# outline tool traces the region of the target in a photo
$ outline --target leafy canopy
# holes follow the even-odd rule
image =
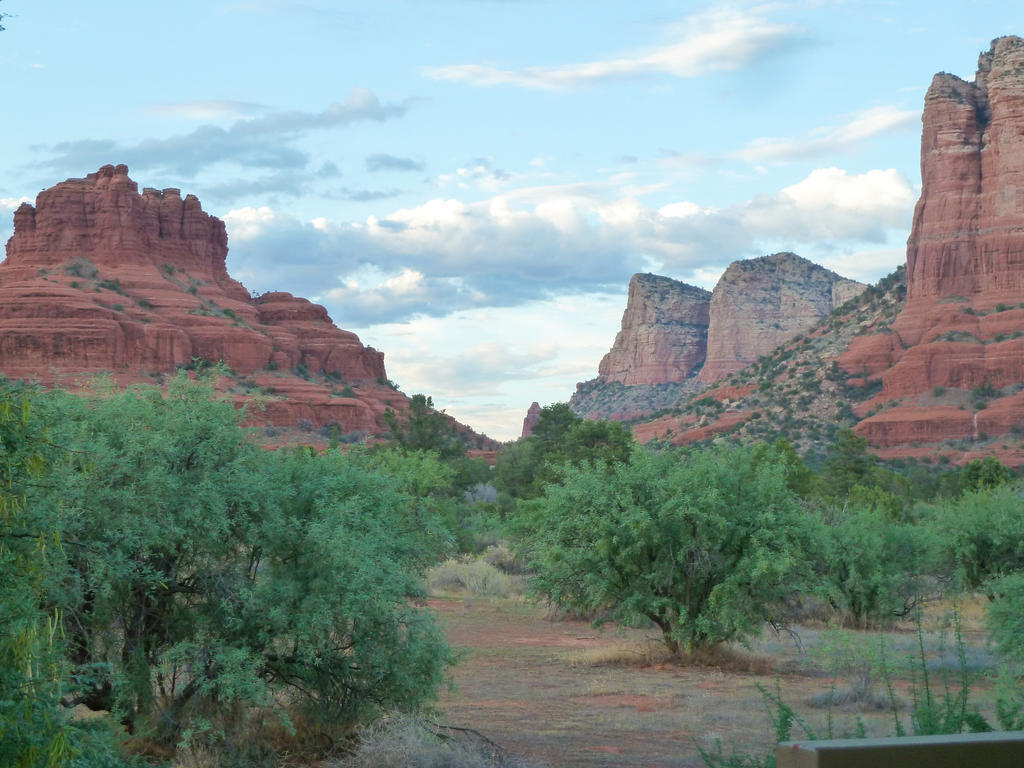
[[[116,712],[130,730],[171,745],[203,733],[241,742],[248,719],[299,711],[318,721],[343,727],[365,720],[384,708],[412,708],[434,695],[451,656],[430,614],[416,607],[424,567],[448,548],[449,538],[433,509],[416,498],[422,483],[431,484],[430,471],[389,474],[338,452],[266,451],[248,442],[231,404],[215,400],[211,387],[180,377],[166,391],[141,387],[83,398],[60,392],[33,395],[34,410],[49,427],[54,449],[39,481],[25,486],[23,507],[31,511],[34,530],[63,543],[39,587],[28,549],[18,555],[26,566],[26,582],[46,616],[57,617],[62,655],[61,703]],[[14,450],[26,456],[24,437],[13,431]]]
[[[814,531],[786,484],[784,457],[760,455],[755,463],[753,450],[737,447],[719,447],[698,452],[655,453],[638,447],[627,462],[566,467],[562,485],[548,486],[545,496],[532,505],[528,524],[536,576],[535,589],[557,604],[589,612],[609,611],[612,618],[627,622],[648,619],[661,629],[666,646],[674,653],[750,637],[811,574],[806,555]]]

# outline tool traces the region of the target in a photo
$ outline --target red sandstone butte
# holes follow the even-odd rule
[[[538,402],[534,401],[529,408],[524,419],[521,437],[525,438],[531,435],[534,427],[539,422],[542,410]]]
[[[124,165],[107,165],[81,179],[70,179],[38,194],[35,206],[23,203],[14,214],[14,234],[6,244],[6,260],[0,264],[0,371],[9,378],[32,378],[48,385],[74,386],[85,375],[109,371],[119,383],[153,380],[153,376],[190,364],[194,358],[225,362],[235,375],[250,381],[250,393],[237,394],[238,402],[249,402],[257,392],[262,409],[250,408],[250,422],[293,426],[300,418],[319,426],[335,420],[343,431],[377,431],[386,408],[405,409],[406,397],[388,386],[382,353],[361,344],[356,334],[336,328],[324,308],[286,293],[267,293],[255,299],[226,272],[227,237],[223,221],[204,212],[197,197],[172,189],[139,191]]]
[[[709,385],[747,366],[797,335],[808,331],[836,308],[865,290],[867,285],[852,281],[792,253],[782,252],[758,258],[733,262],[718,281],[711,296],[706,361],[698,376],[699,382]]]
[[[606,382],[618,382],[630,386],[682,382],[692,377],[704,363],[707,347],[709,305],[711,294],[707,291],[672,279],[651,274],[635,274],[630,281],[626,308],[622,317],[621,326],[612,347],[599,364],[599,378]]]
[[[1020,398],[1005,393],[980,412],[911,407],[911,398],[935,387],[1001,389],[1024,382],[1024,309],[1015,309],[1024,299],[1024,40],[1016,36],[996,39],[989,50],[981,54],[973,83],[945,73],[935,75],[925,98],[921,152],[922,194],[917,204],[907,250],[907,296],[905,306],[892,325],[893,333],[859,337],[839,362],[850,374],[880,377],[884,387],[878,400],[903,399],[908,403],[863,421],[856,429],[875,445],[888,447],[948,438],[1003,434],[1024,422]]]

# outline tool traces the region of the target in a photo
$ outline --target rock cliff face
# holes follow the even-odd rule
[[[286,293],[268,293],[256,299],[226,272],[227,238],[223,222],[203,211],[195,195],[182,197],[178,189],[144,189],[140,195],[125,166],[106,166],[82,179],[70,179],[40,193],[35,206],[25,203],[14,214],[15,233],[6,245],[6,259],[0,266],[0,371],[9,378],[29,378],[70,387],[84,374],[109,372],[121,383],[153,380],[154,376],[203,361],[223,361],[235,375],[232,388],[241,403],[261,394],[265,410],[251,410],[252,421],[293,425],[301,418],[319,426],[335,420],[344,431],[375,431],[385,407],[404,408],[407,399],[388,385],[382,354],[361,344],[355,334],[336,328],[324,308]]]
[[[846,371],[882,380],[881,401],[897,400],[899,405],[863,420],[856,429],[877,446],[895,446],[916,442],[999,434],[1022,425],[1024,412],[1013,407],[1015,390],[1024,380],[1024,206],[1024,39],[1008,36],[993,41],[990,50],[981,54],[974,83],[943,73],[935,76],[925,99],[921,154],[922,186],[907,250],[907,301],[891,327],[895,333],[858,338],[840,361]],[[912,399],[935,387],[977,391],[971,409],[952,415],[919,407]]]
[[[540,419],[542,409],[538,402],[534,401],[528,410],[524,420],[521,437],[527,437],[531,435],[534,428]]]
[[[682,382],[692,377],[704,363],[707,347],[709,310],[711,294],[707,291],[672,279],[651,274],[637,274],[630,280],[627,303],[619,332],[612,347],[599,364],[599,377],[607,382],[618,382],[630,386]]]
[[[707,360],[699,375],[700,383],[711,384],[757,360],[794,336],[804,333],[846,301],[860,294],[866,287],[791,253],[777,253],[769,256],[735,262],[729,266],[715,287],[710,304]]]
[[[831,427],[852,425],[882,457],[944,458],[959,463],[990,454],[1011,465],[1024,464],[1024,39],[1004,36],[980,56],[976,77],[971,84],[949,74],[936,75],[925,99],[921,159],[923,185],[908,243],[906,264],[801,338],[781,345],[760,365],[730,375],[729,386],[716,385],[681,406],[677,413],[635,427],[636,435],[679,443],[707,438],[707,430],[724,426],[741,439],[768,439],[783,433],[802,450],[822,453]],[[715,363],[716,304],[713,296],[707,368]]]
[[[734,262],[723,275],[712,293],[665,277],[643,274],[633,276],[621,327],[610,352],[601,360],[598,379],[580,383],[569,404],[575,412],[588,417],[632,419],[676,404],[763,356],[794,336],[805,332],[840,305],[863,292],[867,286],[844,278],[792,253],[780,253],[755,259]]]

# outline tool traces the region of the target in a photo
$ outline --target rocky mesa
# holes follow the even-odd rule
[[[6,260],[0,264],[0,371],[9,378],[30,378],[48,385],[74,387],[89,375],[107,371],[121,384],[159,380],[164,373],[221,361],[233,372],[228,384],[238,403],[252,403],[250,422],[293,426],[301,420],[319,426],[335,423],[342,432],[378,430],[385,408],[405,409],[407,399],[388,382],[382,353],[361,344],[356,334],[335,327],[325,308],[283,292],[268,293],[255,298],[226,272],[227,237],[223,221],[203,211],[198,199],[174,189],[144,189],[140,194],[125,165],[107,165],[81,179],[70,179],[40,193],[34,206],[25,202],[14,213],[14,233],[6,245]]]
[[[925,98],[921,150],[922,192],[914,212],[905,265],[800,336],[784,343],[768,355],[678,405],[671,413],[634,428],[639,438],[684,443],[728,432],[742,439],[771,440],[783,434],[805,451],[821,453],[837,427],[850,426],[867,439],[877,454],[889,458],[940,458],[959,463],[990,454],[1011,465],[1024,465],[1024,39],[1003,36],[981,55],[973,83],[942,72],[935,76]],[[714,336],[715,298],[709,340]],[[718,354],[708,349],[709,366]]]
[[[630,419],[673,406],[767,354],[796,335],[804,333],[839,306],[863,292],[866,287],[792,253],[784,252],[753,259],[736,261],[729,266],[711,292],[665,277],[639,273],[632,278],[621,327],[611,350],[600,363],[598,379],[579,384],[570,403],[574,411],[587,417]]]
[[[794,336],[806,332],[835,309],[865,290],[866,285],[844,277],[788,251],[758,258],[732,262],[714,288],[710,306],[707,359],[698,377],[701,384],[709,385],[754,362]]]

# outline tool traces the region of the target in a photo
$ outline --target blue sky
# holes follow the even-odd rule
[[[1,0],[7,29],[0,36],[4,115],[0,128],[0,239],[9,237],[13,207],[62,179],[83,176],[105,163],[126,163],[139,186],[176,187],[194,194],[229,226],[229,271],[253,291],[285,290],[323,302],[336,322],[385,352],[389,374],[406,392],[429,392],[439,407],[500,439],[516,437],[529,402],[566,400],[577,382],[593,377],[617,330],[631,274],[649,270],[710,288],[730,261],[789,249],[855,279],[874,280],[901,264],[919,179],[920,116],[925,90],[937,70],[972,79],[978,55],[996,35],[1024,34],[1023,6],[1012,0],[940,2],[810,0],[774,3],[707,3],[589,0],[376,0],[372,3],[313,0],[180,0],[176,3]]]

